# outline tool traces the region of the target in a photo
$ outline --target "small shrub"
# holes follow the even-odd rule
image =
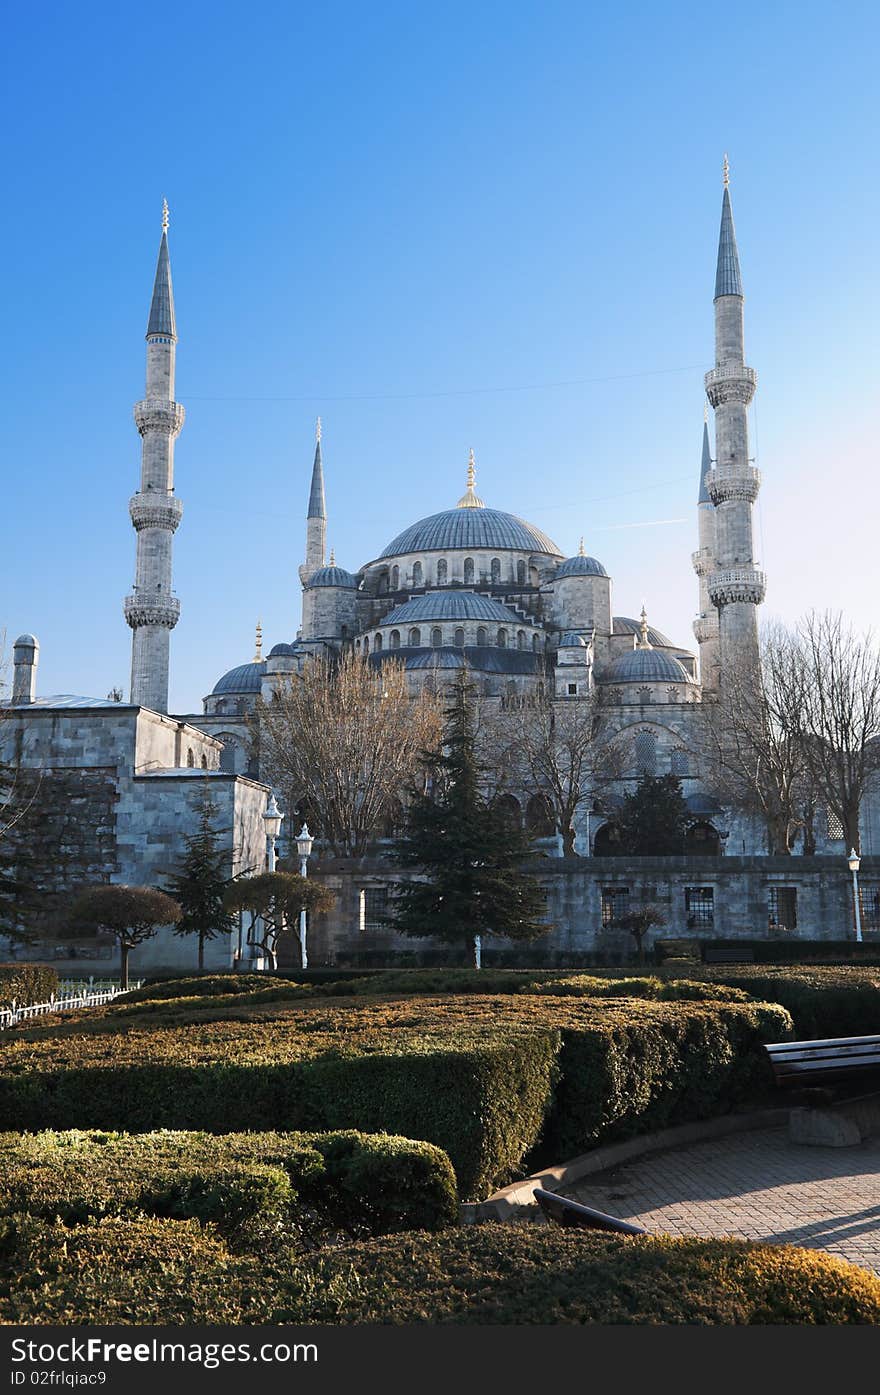
[[[37,964],[10,964],[0,966],[0,1008],[10,1008],[14,1002],[20,1007],[48,1001],[58,988],[58,973],[53,967]]]

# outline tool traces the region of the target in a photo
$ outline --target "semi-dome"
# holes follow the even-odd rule
[[[379,622],[382,627],[386,626],[438,620],[454,621],[459,620],[492,621],[520,627],[526,622],[514,612],[496,600],[475,593],[442,591],[429,593],[414,598],[395,608]]]
[[[617,658],[602,675],[604,683],[646,683],[655,682],[691,684],[692,680],[680,662],[669,654],[652,648],[638,648]]]
[[[212,691],[212,695],[230,694],[244,694],[259,693],[266,667],[266,659],[234,667],[223,675],[215,685]]]
[[[345,569],[334,564],[316,570],[308,579],[305,584],[307,589],[313,589],[319,587],[336,587],[348,589],[357,589],[358,582],[357,577]]]
[[[640,621],[629,617],[613,617],[612,626],[614,635],[624,634],[637,635],[642,631]],[[649,643],[656,648],[677,648],[670,639],[654,628],[649,626],[647,632]]]
[[[555,574],[556,581],[564,577],[585,575],[607,577],[607,573],[604,567],[596,558],[582,554],[563,560]]]
[[[555,557],[562,556],[554,542],[538,528],[511,514],[483,507],[457,507],[429,516],[410,526],[393,539],[379,556],[385,558],[430,551],[513,551],[544,554]]]

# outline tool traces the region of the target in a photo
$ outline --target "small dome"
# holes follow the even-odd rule
[[[287,656],[294,656],[299,652],[295,644],[283,643],[278,643],[270,650],[268,658]]]
[[[602,676],[602,681],[606,683],[635,683],[658,682],[684,684],[690,685],[692,681],[683,666],[674,658],[661,650],[646,648],[639,648],[615,659]]]
[[[639,635],[641,630],[640,621],[629,617],[614,617],[612,623],[614,635],[624,634]],[[655,648],[677,648],[667,637],[657,630],[649,626],[647,631],[649,643]]]
[[[266,660],[262,660],[235,667],[222,676],[215,685],[211,695],[230,694],[246,694],[259,693],[261,688],[262,680],[266,667]]]
[[[557,569],[554,579],[558,580],[564,577],[585,575],[607,577],[607,573],[603,565],[595,558],[584,555],[577,555],[563,561]]]
[[[320,568],[310,576],[305,584],[307,589],[314,589],[320,587],[336,587],[348,589],[357,589],[358,582],[357,577],[346,570],[336,565],[331,565]]]
[[[560,638],[558,648],[575,648],[580,647],[589,648],[588,640],[576,632],[565,632]]]
[[[34,635],[25,633],[18,637],[13,645],[14,649],[24,648],[39,649],[39,644]]]
[[[496,600],[471,592],[431,592],[413,599],[395,608],[378,623],[383,627],[436,620],[471,620],[495,622],[521,628],[527,622]]]

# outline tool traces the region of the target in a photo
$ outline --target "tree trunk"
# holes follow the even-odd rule
[[[203,932],[199,932],[198,947],[198,968],[200,972],[204,970],[205,937]]]
[[[771,856],[782,856],[791,854],[790,839],[790,821],[784,816],[771,817],[767,821]]]
[[[481,936],[475,934],[472,939],[472,953],[473,967],[478,970],[482,968],[481,959]]]
[[[128,989],[129,983],[129,947],[124,941],[120,942],[121,960],[121,989],[124,991]]]
[[[843,812],[844,816],[842,820],[847,854],[851,849],[860,854],[859,807],[857,803],[854,807],[846,808]]]
[[[562,830],[563,842],[563,854],[565,858],[577,856],[575,849],[575,839],[576,835],[573,826],[569,825]]]

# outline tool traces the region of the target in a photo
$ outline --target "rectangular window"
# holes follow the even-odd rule
[[[826,824],[827,838],[830,840],[842,840],[844,835],[843,826],[838,816],[829,809],[826,809]]]
[[[685,898],[687,922],[688,928],[697,930],[713,928],[714,922],[714,887],[686,887],[685,892]]]
[[[880,930],[880,884],[872,883],[861,883],[860,888],[860,904],[862,923],[862,928],[866,930]]]
[[[568,683],[568,695],[573,696],[577,695],[578,688],[576,683]]]
[[[389,927],[382,917],[387,913],[389,902],[389,890],[384,886],[363,888],[360,893],[360,931],[366,931],[388,929]]]
[[[609,926],[626,914],[629,908],[629,899],[630,893],[628,887],[604,887],[602,891],[601,910],[601,922],[603,926]]]
[[[769,887],[769,929],[794,930],[797,926],[797,891],[796,887],[773,886]]]

